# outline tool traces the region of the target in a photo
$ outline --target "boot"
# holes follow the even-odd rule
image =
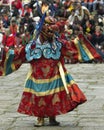
[[[55,117],[49,117],[49,125],[52,126],[58,126],[60,123],[61,122],[57,122]]]
[[[38,117],[37,120],[37,124],[33,125],[36,127],[39,127],[44,126],[44,118],[40,117]]]

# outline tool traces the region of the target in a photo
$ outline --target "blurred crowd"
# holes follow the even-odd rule
[[[54,16],[57,20],[61,21],[61,20],[65,21],[64,27],[60,30],[59,35],[63,38],[70,40],[74,39],[80,32],[84,34],[86,37],[91,43],[99,52],[104,58],[104,0],[11,0],[13,1],[9,2],[6,0],[1,0],[0,3],[0,44],[2,43],[5,47],[11,48],[18,47],[23,45],[24,46],[32,39],[34,31],[39,21],[45,12],[48,17],[49,15]]]

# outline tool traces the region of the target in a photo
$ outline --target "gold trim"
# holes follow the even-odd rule
[[[61,78],[64,85],[64,87],[66,91],[67,94],[69,94],[68,88],[67,87],[67,83],[65,77],[65,75],[61,62],[59,62],[58,65]]]
[[[54,81],[52,80],[56,80],[62,77],[59,75],[57,75],[49,79],[34,79],[34,77],[31,77],[31,69],[30,72],[29,72],[27,77],[26,80],[31,80],[36,83],[38,84],[43,83],[48,83]],[[68,75],[67,71],[65,74],[66,75]]]
[[[81,61],[82,61],[81,54],[78,44],[79,38],[75,38],[74,42],[78,50],[78,60]]]
[[[11,67],[14,71],[15,69],[15,65],[13,64],[11,64]]]
[[[84,49],[85,49],[88,56],[92,59],[94,59],[93,55],[91,53],[88,49],[84,44],[82,41],[82,45]]]

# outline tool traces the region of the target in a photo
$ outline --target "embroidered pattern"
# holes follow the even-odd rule
[[[51,43],[47,42],[44,44],[39,44],[37,39],[35,46],[36,45],[34,49],[32,49],[33,41],[30,41],[30,43],[26,45],[25,52],[26,50],[26,58],[29,62],[30,61],[34,59],[40,59],[42,56],[47,59],[51,59],[58,60],[60,58],[61,54],[62,43],[58,42],[60,41],[55,40],[54,43]]]

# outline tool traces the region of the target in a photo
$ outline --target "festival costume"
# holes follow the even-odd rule
[[[102,61],[102,58],[95,48],[90,42],[83,34],[79,34],[73,41],[71,45],[72,45],[72,48],[76,51],[78,51],[78,54],[74,56],[74,61],[79,62],[77,61],[82,62],[86,62],[96,59],[94,60]]]
[[[60,46],[61,47],[59,53],[61,54],[57,54],[54,58],[53,56],[47,57],[50,55],[46,55],[46,57],[42,56],[44,55],[39,56],[39,54],[37,54],[37,56],[30,61],[31,69],[26,82],[25,87],[21,101],[20,106],[19,104],[18,112],[25,114],[32,115],[30,116],[44,117],[55,116],[57,115],[66,113],[72,110],[78,105],[86,101],[86,99],[82,92],[81,91],[77,86],[77,85],[71,76],[66,70],[64,66],[64,56],[69,56],[70,58],[70,47],[69,49],[67,45],[61,45],[63,44],[59,42]],[[22,65],[22,63],[26,62],[26,59],[23,57],[27,57],[26,56],[25,48],[22,48],[20,52],[17,51],[14,58],[14,54],[10,54],[8,58],[9,66],[6,66],[6,70],[9,71],[4,74],[8,74]],[[58,64],[60,61],[62,65],[65,73],[65,77],[67,84],[68,89],[70,94],[70,98],[68,101],[67,96],[67,95],[63,85],[62,78],[61,80]],[[46,44],[49,45],[49,43]],[[8,52],[11,53],[11,51]]]
[[[42,118],[47,117],[54,117],[58,115],[67,113],[67,112],[71,111],[79,105],[83,103],[87,100],[84,94],[80,89],[70,74],[66,69],[64,65],[64,58],[66,57],[70,59],[71,58],[76,58],[78,61],[78,52],[79,50],[74,47],[71,46],[71,43],[63,39],[57,38],[55,38],[52,42],[46,41],[42,44],[39,37],[34,41],[30,41],[30,43],[20,49],[18,49],[10,50],[5,53],[4,53],[2,62],[0,64],[0,76],[5,75],[7,75],[18,69],[22,64],[26,62],[30,63],[31,68],[26,80],[25,86],[20,104],[19,103],[18,112],[20,113],[38,117],[42,119]],[[97,56],[100,57],[100,55]],[[82,59],[85,60],[87,59]]]
[[[32,115],[30,116],[45,117],[54,116],[67,113],[67,112],[71,111],[75,108],[80,104],[85,102],[86,101],[86,97],[84,95],[78,87],[76,83],[69,73],[67,71],[65,68],[64,63],[64,58],[65,56],[70,58],[70,48],[68,45],[68,43],[64,43],[64,44],[59,42],[60,46],[59,54],[58,54],[54,57],[47,55],[47,54],[43,56],[44,55],[39,56],[40,54],[38,53],[36,57],[36,53],[33,57],[31,57],[32,60],[30,61],[31,69],[25,84],[25,86],[21,101],[18,110],[18,112],[25,114]],[[0,75],[6,75],[10,73],[19,68],[22,64],[26,62],[26,54],[24,46],[22,49],[17,51],[15,49],[15,55],[13,54],[9,54],[9,56],[6,64],[10,64],[6,66],[5,67],[6,72],[3,72],[1,71]],[[64,70],[66,83],[67,83],[67,87],[70,95],[70,98],[68,99],[60,74],[58,64],[60,61]],[[1,70],[3,69],[1,65],[0,71]],[[43,46],[41,45],[44,49],[45,48],[43,44]],[[10,51],[7,53],[11,53],[11,51]],[[49,43],[46,44],[49,45]]]

